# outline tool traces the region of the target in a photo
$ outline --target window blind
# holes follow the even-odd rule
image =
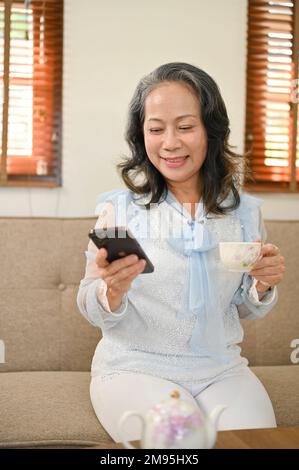
[[[299,173],[299,165],[297,145],[298,124],[297,119],[298,84],[296,80],[298,76],[298,12],[294,1],[280,1],[248,0],[247,67],[247,86],[245,140],[245,147],[248,154],[254,182],[247,181],[246,186],[256,190],[267,191],[279,190],[294,191],[298,189]]]
[[[7,184],[11,183],[20,184],[28,182],[37,184],[58,185],[61,181],[62,87],[63,18],[63,0],[30,0],[17,0],[0,2],[0,95],[2,106],[1,133],[1,184]]]

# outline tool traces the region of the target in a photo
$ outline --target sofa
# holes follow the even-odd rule
[[[76,298],[79,281],[84,276],[85,252],[88,241],[87,233],[95,222],[95,218],[0,218],[1,243],[0,248],[1,271],[0,298],[0,448],[82,448],[96,446],[108,448],[111,440],[98,421],[91,405],[89,395],[90,372],[91,360],[97,343],[101,336],[101,331],[90,324],[78,311]],[[299,425],[299,353],[296,349],[299,345],[299,290],[296,285],[299,275],[298,255],[299,251],[299,221],[267,221],[268,240],[278,245],[286,259],[286,275],[279,288],[279,302],[265,318],[257,320],[242,320],[245,336],[242,346],[242,355],[248,358],[250,366],[263,383],[271,398],[279,426]]]

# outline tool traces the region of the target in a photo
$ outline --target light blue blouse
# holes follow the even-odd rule
[[[186,208],[179,203],[169,190],[165,201],[152,206],[148,212],[145,208],[146,196],[140,197],[128,190],[122,189],[101,194],[98,199],[96,213],[100,215],[108,201],[114,205],[117,225],[127,226],[138,240],[155,266],[154,273],[139,275],[133,282],[119,309],[112,313],[106,311],[97,299],[97,291],[102,280],[88,278],[81,281],[78,297],[78,305],[81,312],[90,322],[102,329],[103,337],[98,346],[92,364],[92,375],[104,375],[120,370],[148,373],[178,382],[203,380],[214,374],[220,373],[241,361],[239,344],[244,337],[239,317],[260,318],[270,311],[277,301],[276,287],[259,302],[252,286],[252,277],[247,274],[228,272],[220,261],[218,245],[220,241],[252,241],[258,239],[266,240],[266,234],[260,212],[261,199],[242,193],[240,207],[226,216],[217,216],[205,213],[202,202],[199,203],[194,219]],[[222,204],[227,205],[230,201],[231,196]]]

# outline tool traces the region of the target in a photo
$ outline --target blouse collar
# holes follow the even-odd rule
[[[199,203],[198,201],[198,206],[197,206],[194,218],[193,218],[191,214],[184,205],[180,203],[171,190],[167,190],[166,202],[183,215],[188,221],[193,222],[202,218],[203,216],[203,202],[201,197]]]

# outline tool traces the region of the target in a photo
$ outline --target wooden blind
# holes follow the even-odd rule
[[[61,180],[62,86],[63,19],[63,0],[7,0],[0,2],[0,93],[2,107],[1,126],[1,167],[0,180],[2,184],[18,184],[59,185]]]
[[[298,94],[298,45],[298,6],[295,1],[280,1],[248,0],[248,28],[247,81],[245,147],[250,157],[250,162],[254,182],[247,182],[246,188],[260,191],[294,191],[298,190],[299,172],[297,144],[298,124],[297,120]]]

